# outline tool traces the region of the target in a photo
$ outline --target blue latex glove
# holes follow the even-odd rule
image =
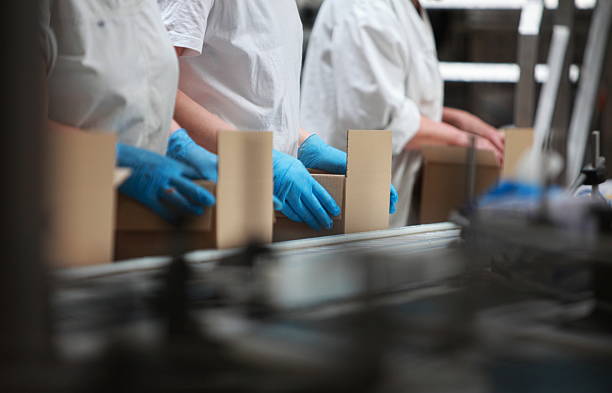
[[[204,211],[204,206],[209,206],[215,203],[215,197],[202,187],[198,186],[191,181],[202,177],[194,169],[172,159],[146,150],[123,144],[117,144],[117,166],[132,168],[132,174],[124,184],[119,188],[120,192],[139,201],[151,209],[163,218],[170,222],[176,222],[180,217],[188,214],[201,215]]]
[[[166,155],[191,167],[196,170],[202,179],[218,182],[218,156],[210,152],[193,141],[185,129],[179,129],[172,134],[169,141]],[[273,197],[274,209],[281,211],[283,204],[276,197]]]
[[[306,168],[322,170],[334,174],[341,174],[345,175],[347,170],[347,157],[346,153],[327,144],[317,134],[313,134],[301,144],[298,150],[298,159],[303,163]],[[396,213],[396,204],[398,200],[398,194],[394,186],[391,184],[390,195],[390,214]]]
[[[197,171],[201,179],[217,182],[218,176],[217,167],[218,161],[218,157],[204,148],[195,143],[188,134],[185,129],[179,129],[172,134],[169,141],[166,155],[191,167]]]
[[[274,150],[273,155],[274,187],[274,194],[283,205],[281,211],[290,219],[297,222],[304,222],[312,228],[318,230],[332,228],[333,222],[330,216],[338,216],[341,212],[340,208],[329,194],[308,172],[302,163],[294,157]]]

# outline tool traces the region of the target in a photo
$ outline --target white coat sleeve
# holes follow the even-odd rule
[[[401,38],[398,34],[402,30],[397,21],[389,11],[377,10],[366,15],[347,17],[337,25],[333,33],[332,53],[336,86],[338,119],[346,128],[390,130],[393,136],[393,154],[399,154],[408,142],[416,133],[420,125],[420,113],[418,107],[406,94],[406,82],[409,60]]]
[[[208,23],[208,17],[214,4],[215,0],[158,0],[163,22],[166,28],[171,42],[173,46],[186,48],[184,56],[193,56],[201,54],[203,49],[204,39]]]

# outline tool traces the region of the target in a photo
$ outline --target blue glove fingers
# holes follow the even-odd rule
[[[277,211],[282,211],[283,207],[283,205],[282,201],[275,196],[273,196],[273,200],[274,210]]]
[[[319,222],[316,217],[312,215],[309,209],[305,206],[301,200],[293,201],[287,200],[290,209],[299,217],[299,222],[302,222],[306,224],[311,228],[319,232],[322,228]]]
[[[282,212],[286,217],[295,222],[303,223],[303,221],[299,215],[297,214],[289,204],[285,204],[283,207]]]
[[[335,217],[341,215],[341,210],[335,201],[327,191],[326,189],[313,179],[313,183],[312,192],[319,202],[320,204],[330,215]]]
[[[204,209],[202,206],[196,205],[188,201],[185,197],[181,195],[179,191],[174,188],[169,188],[160,191],[159,199],[167,205],[169,209],[175,212],[177,216],[188,214],[195,214],[196,216],[200,216],[204,213]]]
[[[398,193],[394,186],[392,185],[391,184],[390,195],[390,206],[389,213],[391,214],[395,214],[397,209],[396,210],[396,205],[398,201],[399,197]]]
[[[298,150],[298,159],[308,168],[324,170],[325,171],[336,174],[346,174],[346,164],[347,158],[346,153],[327,144],[318,135],[313,134],[304,141]]]
[[[174,187],[183,195],[190,199],[194,204],[208,206],[214,205],[216,201],[215,197],[207,190],[188,180],[180,178],[171,179],[170,184]]]
[[[327,229],[331,229],[333,225],[333,222],[329,215],[325,210],[318,199],[313,195],[303,195],[302,200],[304,207],[311,217],[317,221],[318,226]]]

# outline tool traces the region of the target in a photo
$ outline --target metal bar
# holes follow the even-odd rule
[[[536,85],[535,74],[535,69],[537,61],[539,37],[543,11],[543,5],[541,0],[532,0],[524,5],[521,15],[519,26],[518,58],[517,59],[520,69],[520,75],[515,94],[515,125],[518,127],[532,127],[535,108]]]
[[[548,60],[550,75],[541,92],[534,127],[535,131],[534,142],[530,159],[530,165],[532,169],[530,173],[534,176],[531,180],[540,185],[543,181],[543,175],[542,154],[548,147],[553,118],[557,103],[558,91],[566,57],[566,53],[569,41],[569,29],[565,26],[557,26],[553,27],[553,35]]]
[[[466,171],[466,203],[472,204],[475,195],[476,173],[476,138],[473,134],[470,137],[470,144],[467,150],[467,158],[466,162],[467,166]]]
[[[520,76],[520,65],[513,63],[476,63],[454,62],[440,62],[440,70],[444,81],[449,82],[472,83],[518,83]],[[534,78],[536,83],[544,83],[548,80],[549,72],[549,67],[545,64],[536,64],[535,69]],[[577,65],[571,64],[569,71],[570,80],[574,83],[578,81],[580,76],[580,69]]]
[[[287,253],[312,252],[317,249],[326,252],[351,245],[358,246],[367,242],[371,243],[388,241],[390,239],[397,239],[398,243],[407,243],[413,239],[426,245],[443,238],[458,239],[460,229],[457,225],[450,223],[431,224],[390,229],[386,230],[308,239],[269,244],[270,249],[277,253]],[[156,271],[166,266],[170,261],[170,257],[161,256],[159,257],[138,259],[112,264],[89,267],[62,269],[56,271],[55,276],[62,281],[83,280],[127,274],[137,272]],[[236,249],[232,250],[210,250],[193,252],[187,255],[188,262],[196,264],[213,264],[227,257],[238,254],[241,250]]]
[[[598,1],[593,17],[586,48],[579,87],[570,125],[567,149],[566,184],[571,184],[579,175],[583,165],[586,146],[590,129],[598,86],[601,78],[602,68],[606,53],[606,45],[609,38],[612,13],[612,1]]]
[[[565,26],[568,28],[570,34],[562,70],[561,75],[556,106],[552,122],[551,139],[550,143],[552,150],[566,157],[566,150],[573,92],[572,82],[570,76],[570,64],[573,58],[574,26],[575,5],[573,1],[560,1],[555,14],[555,24]],[[564,173],[560,175],[563,182]]]

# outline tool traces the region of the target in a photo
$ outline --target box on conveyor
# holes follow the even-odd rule
[[[255,132],[227,131],[219,134],[218,147],[218,183],[198,182],[216,196],[216,206],[207,209],[203,216],[194,218],[179,231],[156,215],[146,207],[131,199],[122,195],[118,196],[115,239],[115,259],[119,260],[158,255],[172,255],[177,251],[185,251],[212,248],[222,249],[245,246],[251,243],[268,243],[272,241],[273,218],[272,132]]]
[[[466,176],[467,148],[450,146],[425,146],[423,150],[423,168],[421,188],[419,222],[425,224],[447,221],[451,213],[466,204]],[[480,150],[476,151],[476,167],[475,194],[480,196],[496,184],[500,178],[505,179],[515,178],[518,162],[531,146],[533,142],[533,129],[509,129],[504,130],[505,139],[504,165],[502,169],[497,162],[493,153],[488,151]]]
[[[277,211],[274,229],[274,241],[283,241],[350,233],[387,229],[389,225],[389,193],[391,181],[392,147],[391,131],[350,130],[347,134],[347,175],[338,175],[318,173],[313,173],[313,177],[325,188],[336,201],[342,212],[340,216],[333,219],[334,224],[332,230],[317,231],[310,229],[306,224],[293,222]]]

